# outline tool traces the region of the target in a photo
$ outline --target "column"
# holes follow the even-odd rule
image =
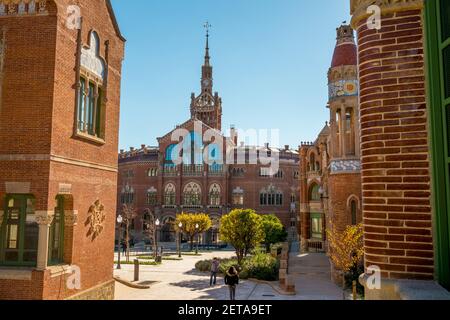
[[[72,264],[72,260],[74,244],[73,241],[74,227],[77,225],[78,221],[78,211],[76,210],[65,210],[64,212],[65,234],[65,240],[64,247],[64,262],[68,264]]]
[[[423,0],[395,1],[382,1],[379,5],[381,12],[381,29],[372,28],[367,22],[367,9],[374,1],[361,0],[351,1],[352,27],[357,30],[359,47],[358,55],[360,90],[362,185],[363,216],[365,221],[365,266],[377,265],[381,267],[382,277],[388,279],[410,279],[433,280],[434,272],[430,175],[429,140],[425,84],[423,21]]]
[[[43,271],[46,270],[48,262],[49,233],[49,229],[53,220],[54,216],[54,211],[36,211],[35,215],[36,221],[39,226],[38,251],[37,258],[37,270]]]

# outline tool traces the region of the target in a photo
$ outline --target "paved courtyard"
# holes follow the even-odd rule
[[[196,271],[194,266],[197,261],[211,258],[215,256],[222,258],[234,257],[234,252],[210,252],[197,256],[183,256],[183,261],[163,261],[163,265],[155,266],[140,266],[140,279],[139,284],[151,284],[150,289],[133,289],[116,281],[116,290],[115,299],[120,300],[228,300],[228,288],[224,285],[223,277],[219,276],[217,286],[209,287],[209,274]],[[342,291],[330,281],[328,260],[325,255],[317,254],[311,254],[305,255],[291,254],[290,273],[295,277],[297,294],[293,296],[281,295],[269,285],[256,283],[251,281],[242,281],[237,289],[236,300],[342,300]],[[129,281],[133,280],[134,270],[132,265],[122,265],[122,270],[115,270],[115,275]]]

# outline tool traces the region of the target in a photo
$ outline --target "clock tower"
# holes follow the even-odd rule
[[[213,93],[213,68],[210,63],[209,46],[209,35],[210,23],[205,23],[206,33],[206,45],[204,63],[202,67],[201,88],[201,92],[197,97],[193,92],[191,96],[191,117],[199,120],[211,127],[220,131],[221,129],[222,105],[222,101],[217,92]]]

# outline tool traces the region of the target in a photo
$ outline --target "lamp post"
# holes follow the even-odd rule
[[[158,232],[158,227],[160,224],[160,223],[159,219],[156,219],[154,228],[155,240],[155,248],[156,250],[155,255],[155,259],[157,258],[158,254],[158,250],[157,241],[158,235],[157,230]]]
[[[179,231],[178,246],[179,251],[178,254],[179,258],[181,258],[181,250],[182,234],[182,229],[183,225],[181,221],[178,226],[179,227]]]
[[[199,228],[199,224],[196,224],[195,227],[197,236],[196,249],[196,255],[198,254],[198,250],[199,234],[198,232]]]
[[[120,257],[121,249],[121,237],[122,229],[121,227],[123,220],[122,216],[119,214],[117,218],[118,227],[119,231],[118,248],[118,262],[117,269],[121,269],[121,255]]]

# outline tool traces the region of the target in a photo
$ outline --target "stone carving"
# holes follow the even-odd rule
[[[46,13],[47,11],[46,4],[47,6],[47,1],[45,0],[40,0],[39,3],[39,13]]]
[[[101,79],[104,80],[105,72],[105,65],[104,61],[100,56],[99,51],[100,53],[100,41],[98,35],[95,31],[92,31],[90,35],[90,43],[89,48],[82,48],[81,57],[81,66]]]
[[[36,211],[35,214],[35,219],[38,225],[46,225],[50,226],[53,221],[54,216],[54,212],[52,211]]]
[[[0,0],[0,17],[4,16],[19,15],[48,14],[47,7],[47,0],[37,0],[39,1],[34,0],[8,1]]]
[[[28,12],[29,14],[33,14],[36,13],[36,5],[35,0],[32,0],[28,5]]]
[[[104,208],[103,204],[101,204],[100,200],[96,200],[95,202],[89,209],[88,223],[90,227],[88,235],[92,236],[92,240],[99,236],[103,230],[104,226],[103,225],[106,218],[106,213],[104,212]]]
[[[26,14],[26,5],[24,1],[22,0],[18,5],[18,14]]]
[[[77,225],[78,221],[78,211],[74,210],[70,211],[65,211],[64,214],[64,221],[66,226],[71,227]]]

